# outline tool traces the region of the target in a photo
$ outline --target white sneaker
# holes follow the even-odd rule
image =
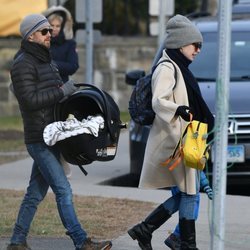
[[[65,163],[67,164],[63,164],[64,171],[67,178],[70,178],[72,174],[71,166],[66,162]]]
[[[65,161],[65,160],[61,154],[60,160],[62,165],[62,166],[64,170],[64,172],[67,178],[69,179],[71,177],[72,173],[71,167],[69,163]]]

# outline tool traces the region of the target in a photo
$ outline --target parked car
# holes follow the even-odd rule
[[[234,2],[236,3],[234,5],[233,3],[232,9],[232,13],[235,15],[240,15],[240,16],[244,15],[248,15],[250,12],[250,1],[248,0],[239,0]]]
[[[227,175],[228,185],[250,184],[250,62],[250,19],[239,19],[238,15],[232,22],[231,47],[231,67],[229,87],[230,96],[229,101],[228,134],[228,162],[232,166],[228,168]],[[203,35],[204,41],[201,52],[190,66],[191,70],[197,79],[203,96],[213,114],[215,114],[215,107],[218,52],[218,22],[216,17],[200,18],[194,20]],[[141,171],[145,147],[150,128],[150,126],[141,126],[131,121],[130,128],[130,166],[131,172],[139,176]],[[135,85],[136,77],[146,73],[142,70],[135,70],[126,73],[126,83]],[[156,64],[160,57],[164,46],[164,41],[158,50],[153,62],[152,66]],[[208,171],[210,178],[212,174],[212,165],[210,160]]]

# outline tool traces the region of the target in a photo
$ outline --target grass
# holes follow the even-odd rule
[[[18,160],[28,156],[23,154],[26,150],[26,148],[24,144],[23,133],[23,127],[22,120],[20,116],[10,116],[6,117],[0,117],[0,142],[1,140],[0,147],[0,164],[1,164]],[[9,155],[8,152],[12,152]]]
[[[124,234],[133,225],[141,221],[155,207],[154,203],[112,198],[94,197],[88,197],[78,196],[74,195],[74,203],[78,217],[85,230],[88,232],[89,236],[99,239],[112,239]],[[63,227],[58,214],[55,201],[53,194],[49,193],[39,207],[30,229],[30,236],[65,237],[65,228]],[[0,202],[1,206],[0,223],[0,233],[1,237],[8,237],[11,235],[13,227],[24,192],[20,191],[6,190],[0,190]]]
[[[121,112],[121,116],[120,114],[121,120],[123,122],[127,122],[127,124],[130,120],[131,119],[129,113],[127,112]]]
[[[12,130],[23,131],[23,127],[22,120],[20,116],[7,116],[3,117],[0,117],[0,130],[6,131],[7,130]]]

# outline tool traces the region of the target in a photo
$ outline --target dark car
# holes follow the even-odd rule
[[[250,19],[241,19],[237,18],[232,20],[231,66],[231,72],[229,86],[230,95],[229,102],[228,133],[228,161],[229,167],[227,173],[227,180],[229,185],[238,184],[250,184],[250,62]],[[216,18],[198,18],[193,21],[196,23],[203,35],[204,41],[202,49],[194,62],[190,65],[190,69],[194,74],[198,81],[203,96],[213,114],[215,114],[215,107],[218,52],[218,23]],[[132,121],[130,127],[130,143],[131,173],[136,173],[139,177],[141,170],[145,147],[150,128],[150,126],[140,126]],[[142,69],[126,73],[126,78],[130,79],[132,75],[135,84],[135,76],[143,73]],[[159,49],[154,59],[153,66],[159,60],[164,44]],[[208,173],[211,177],[212,172],[211,167],[212,165],[210,161]],[[211,158],[213,161],[213,152]]]

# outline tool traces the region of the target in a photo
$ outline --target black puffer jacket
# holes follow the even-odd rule
[[[11,79],[13,84],[14,92],[17,98],[22,116],[24,125],[25,142],[26,144],[30,143],[43,142],[43,131],[46,125],[54,121],[54,107],[57,102],[63,98],[63,92],[60,87],[63,83],[56,67],[52,63],[50,54],[47,48],[34,42],[22,41],[21,49],[14,61],[11,71]]]

